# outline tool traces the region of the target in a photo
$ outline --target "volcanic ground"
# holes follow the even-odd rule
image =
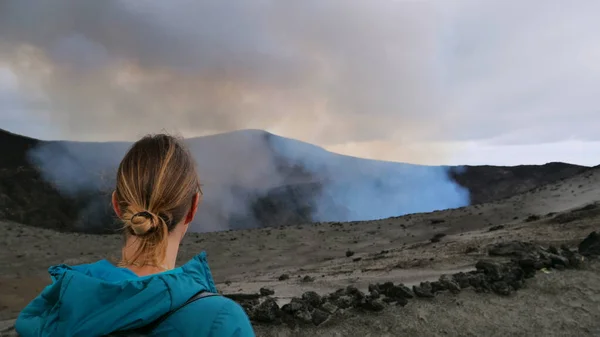
[[[293,226],[207,233],[190,233],[183,242],[178,263],[183,263],[202,250],[206,251],[219,291],[239,301],[249,313],[259,336],[569,336],[600,336],[600,264],[595,257],[600,250],[600,238],[589,233],[600,230],[600,168],[591,168],[571,177],[537,187],[501,200],[460,208],[364,222],[316,223]],[[7,221],[0,223],[0,247],[0,331],[9,336],[12,322],[19,312],[49,281],[47,266],[60,263],[75,264],[93,262],[102,258],[116,259],[122,241],[120,235],[98,235],[61,232]]]

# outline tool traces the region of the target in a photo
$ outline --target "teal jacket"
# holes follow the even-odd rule
[[[72,266],[62,264],[48,268],[52,281],[38,296],[22,310],[16,322],[16,330],[21,337],[46,336],[83,336],[87,337],[100,336],[119,330],[126,330],[141,327],[155,320],[165,313],[181,305],[199,291],[217,292],[210,270],[206,261],[206,254],[202,252],[184,265],[169,271],[144,277],[139,277],[128,269],[116,267],[106,260],[102,260],[95,263]],[[255,337],[254,331],[244,310],[235,302],[223,296],[211,296],[192,302],[172,315],[155,329],[154,336],[233,337]]]

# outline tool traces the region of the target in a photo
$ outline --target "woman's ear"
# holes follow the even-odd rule
[[[192,200],[192,204],[190,209],[187,215],[184,223],[187,225],[188,224],[192,222],[194,218],[198,208],[200,200],[200,195],[201,194],[197,193],[193,196]]]
[[[121,218],[121,212],[119,204],[116,197],[116,191],[113,191],[112,196],[112,205],[115,212],[118,217]]]

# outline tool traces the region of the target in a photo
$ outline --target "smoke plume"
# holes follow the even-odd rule
[[[335,154],[313,145],[281,137],[258,130],[244,130],[235,132],[186,140],[198,164],[204,195],[197,219],[192,225],[192,231],[210,231],[296,224],[317,221],[351,221],[376,219],[416,212],[422,212],[464,206],[469,204],[468,191],[450,180],[447,167],[417,165],[369,160]],[[91,198],[86,208],[82,210],[77,224],[81,230],[87,227],[105,228],[106,213],[110,212],[109,199],[115,183],[116,167],[130,145],[123,143],[48,142],[41,145],[29,152],[30,161],[39,168],[45,179],[50,182],[67,197],[74,198],[99,194],[98,198]]]

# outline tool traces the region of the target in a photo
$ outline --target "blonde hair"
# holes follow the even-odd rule
[[[166,255],[168,234],[183,220],[192,206],[194,194],[201,192],[196,166],[191,154],[179,139],[164,134],[146,136],[133,144],[118,167],[115,194],[120,210],[120,217],[124,224],[123,227],[126,237],[133,236],[137,237],[139,244],[135,253],[130,257],[122,256],[121,266],[130,264],[158,266],[164,259]]]

